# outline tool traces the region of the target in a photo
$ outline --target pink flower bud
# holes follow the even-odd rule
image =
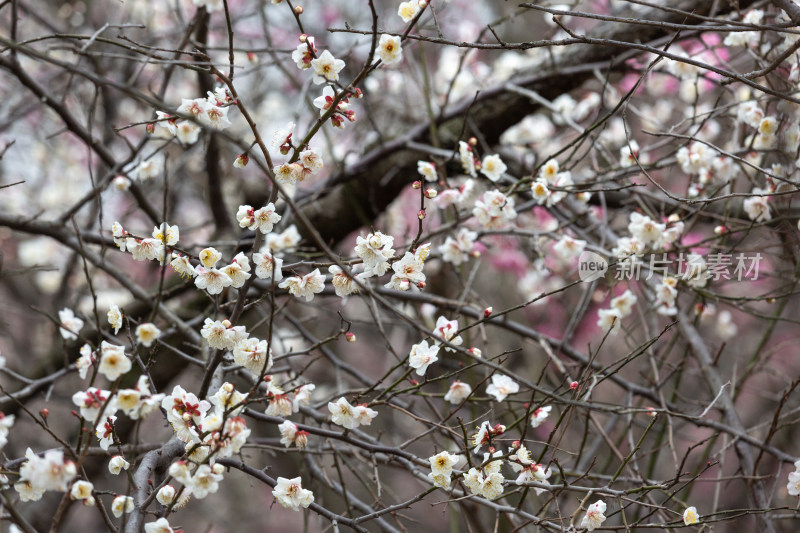
[[[473,147],[477,145],[478,142],[476,138],[474,137],[472,137],[468,140],[468,144]]]
[[[243,154],[239,154],[233,164],[234,168],[244,168],[249,162],[249,157],[247,153],[241,153]]]
[[[494,454],[496,452],[496,448],[494,446],[490,446],[488,449],[488,451],[490,454]]]
[[[421,181],[417,180],[419,181],[414,181],[412,184],[412,189],[416,190],[420,189],[422,185]]]
[[[727,229],[724,225],[719,225],[714,228],[714,233],[719,236],[719,235],[726,233]]]
[[[155,124],[153,123],[148,123],[146,126],[146,132],[149,134],[153,134],[155,130]]]
[[[485,308],[483,313],[484,317],[484,318],[488,318],[493,312],[493,308],[491,306],[486,308]]]
[[[435,189],[429,188],[427,189],[426,189],[424,194],[427,198],[431,199],[435,198],[438,194],[438,193]]]
[[[658,414],[654,408],[650,406],[649,405],[646,409],[647,411],[647,415],[651,417],[651,418],[655,418]]]
[[[579,383],[576,381],[572,381],[570,384],[570,388],[571,390],[575,390],[579,388]]]
[[[426,283],[425,281],[421,281],[417,283],[417,287],[422,290],[423,289],[425,288],[427,284]]]
[[[419,385],[419,381],[415,379],[411,379],[410,382],[413,386],[417,386]]]
[[[351,342],[352,343],[356,342],[357,339],[355,334],[351,332],[347,332],[345,335],[347,342]]]
[[[420,209],[422,210],[419,210],[417,215],[419,219],[420,220],[424,220],[426,216],[426,212],[424,209]]]
[[[522,443],[518,440],[514,440],[512,444],[512,448],[516,449],[520,448],[521,444]]]

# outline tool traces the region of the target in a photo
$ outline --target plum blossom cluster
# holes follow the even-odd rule
[[[206,98],[188,99],[182,99],[182,103],[176,110],[179,115],[173,115],[160,111],[156,111],[157,119],[152,125],[152,133],[158,137],[170,139],[175,138],[184,145],[190,145],[197,142],[202,126],[208,127],[215,130],[222,130],[229,127],[231,123],[227,116],[229,107],[235,103],[225,88],[219,87],[212,92],[208,91]],[[142,170],[140,165],[140,180]]]

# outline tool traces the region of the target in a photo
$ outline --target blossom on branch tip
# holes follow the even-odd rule
[[[384,64],[389,65],[401,61],[402,57],[402,49],[400,37],[383,34],[380,38],[378,45],[377,54]]]
[[[73,340],[77,339],[77,335],[84,326],[84,321],[76,316],[72,310],[68,308],[64,308],[58,312],[60,327],[59,331],[62,337],[66,340]]]
[[[161,335],[161,330],[152,323],[145,323],[138,325],[135,332],[138,343],[146,347],[150,347]]]

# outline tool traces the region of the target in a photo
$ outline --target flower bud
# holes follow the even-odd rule
[[[176,493],[175,488],[171,485],[166,485],[163,487],[161,487],[157,493],[156,498],[159,503],[166,506],[172,503]]]
[[[412,183],[412,189],[416,190],[420,189],[422,185],[421,181],[417,180]]]
[[[232,324],[229,319],[224,319],[222,322],[223,327],[227,328],[225,329],[231,328]]]
[[[249,157],[247,153],[243,153],[238,155],[233,164],[234,168],[244,168],[249,162]]]
[[[496,452],[496,448],[494,446],[490,446],[488,449],[489,454],[494,454]]]
[[[518,440],[516,440],[512,442],[512,448],[515,449],[519,449],[521,445],[521,442]]]
[[[486,308],[485,307],[483,314],[484,318],[488,318],[493,312],[493,308],[491,306]]]
[[[721,235],[725,233],[726,233],[727,228],[723,225],[719,225],[714,228],[714,231],[715,235]]]
[[[426,212],[425,209],[420,209],[422,210],[419,210],[417,215],[419,219],[420,220],[424,220],[426,216]]]
[[[303,7],[298,5],[294,7],[294,12],[296,15],[300,15],[304,12]]]
[[[155,124],[151,122],[146,125],[146,132],[149,134],[153,134],[155,130]]]
[[[571,390],[575,390],[579,388],[579,383],[576,381],[572,381],[570,384],[570,388]]]
[[[40,410],[40,416],[44,419],[46,420],[48,418],[49,414],[49,409],[45,408],[44,408]],[[73,414],[76,414],[75,411],[72,411]]]
[[[417,283],[417,286],[420,290],[425,289],[425,288],[427,285],[425,281],[421,281]]]
[[[670,215],[667,220],[670,223],[674,223],[680,221],[680,217],[678,214],[674,213]]]
[[[308,37],[307,34],[301,34],[299,37],[299,41],[302,43],[304,43],[306,42]]]
[[[225,468],[222,464],[218,463],[215,463],[212,467],[212,471],[213,473],[218,475],[222,474],[225,470]]]
[[[652,418],[655,418],[657,415],[658,414],[654,407],[649,406],[645,409],[647,410],[647,415]]]
[[[482,351],[479,349],[475,347],[471,347],[468,351],[469,353],[478,358],[482,358]]]
[[[476,138],[474,137],[470,137],[469,141],[468,139],[468,144],[473,147],[477,145],[478,142]]]
[[[419,385],[419,381],[415,379],[411,379],[410,382],[413,386],[417,386]]]
[[[420,0],[418,4],[421,9],[424,9],[426,6],[427,8],[428,2],[425,0]]]
[[[345,335],[346,341],[352,343],[356,342],[357,339],[355,334],[351,332],[347,332]]]
[[[435,189],[431,188],[427,188],[429,189],[426,189],[424,194],[428,199],[432,199],[436,197],[438,193]]]

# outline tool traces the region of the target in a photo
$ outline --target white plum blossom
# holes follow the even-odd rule
[[[763,193],[768,193],[768,190],[759,188],[754,188],[750,193],[756,196],[753,196],[746,198],[743,203],[743,207],[749,218],[755,222],[763,222],[771,220],[772,216],[769,205],[769,196],[763,195]]]
[[[59,331],[62,337],[66,340],[72,340],[77,339],[77,335],[83,327],[84,321],[76,316],[72,310],[68,308],[64,308],[58,312],[60,327]]]
[[[125,457],[118,455],[114,455],[111,459],[108,464],[108,469],[111,474],[116,475],[120,474],[121,470],[126,470],[130,467],[130,463],[123,458]]]
[[[129,358],[124,354],[124,347],[111,344],[105,341],[101,341],[101,355],[98,367],[98,372],[102,374],[109,380],[114,381],[122,375],[128,372],[132,368],[132,364]]]
[[[313,301],[314,296],[324,290],[325,276],[320,273],[318,268],[303,276],[294,276],[283,280],[278,286],[287,289],[289,293],[298,298],[303,298],[308,302]]]
[[[222,465],[216,463],[213,467],[206,464],[201,464],[197,469],[192,477],[190,487],[193,495],[198,499],[203,499],[209,495],[217,492],[219,488],[219,483],[223,478],[220,472],[222,471]]]
[[[331,282],[334,287],[336,295],[340,297],[344,297],[354,293],[359,292],[360,288],[355,282],[353,278],[348,275],[338,265],[331,265],[328,270],[331,275],[332,275]],[[363,273],[355,275],[362,283],[365,277]]]
[[[398,8],[398,15],[402,18],[404,22],[408,22],[412,20],[419,12],[421,8],[419,0],[409,0],[401,3]]]
[[[314,501],[314,494],[309,490],[302,488],[300,477],[290,479],[278,477],[276,485],[273,494],[278,503],[285,508],[297,511],[301,508],[308,508]]]
[[[544,406],[534,410],[530,417],[530,425],[532,428],[536,428],[540,426],[547,418],[552,410],[552,406]]]
[[[230,287],[233,283],[232,278],[222,271],[215,268],[206,268],[198,264],[195,268],[195,278],[194,282],[196,287],[201,290],[205,290],[211,295],[220,294],[226,287]]]
[[[234,361],[245,368],[255,376],[259,376],[269,370],[272,365],[272,354],[268,352],[266,340],[261,340],[253,337],[238,341],[233,350]]]
[[[307,36],[304,41],[299,44],[296,49],[292,52],[291,57],[299,69],[304,70],[311,68],[312,64],[311,63],[317,51],[316,47],[314,45],[315,38],[312,36]]]
[[[377,50],[377,54],[384,64],[393,64],[402,60],[402,49],[400,37],[383,34],[380,38]]]
[[[281,220],[281,216],[277,214],[274,204],[270,202],[265,206],[257,210],[248,205],[240,205],[236,214],[236,218],[240,227],[260,231],[263,235],[272,231],[275,224]]]
[[[390,281],[385,287],[397,290],[408,290],[411,284],[418,285],[425,282],[426,277],[423,271],[424,266],[423,261],[419,259],[417,255],[407,252],[402,258],[391,265],[394,272]]]
[[[50,490],[63,492],[67,490],[68,482],[78,473],[75,463],[65,459],[62,450],[50,450],[44,453],[43,457],[40,457],[28,448],[25,455],[27,459],[19,468],[20,481],[29,483],[32,489],[45,491]]]
[[[492,182],[496,182],[500,179],[507,169],[507,167],[498,154],[485,156],[481,164],[480,172]]]
[[[454,405],[458,405],[472,394],[472,388],[467,384],[459,380],[454,380],[451,384],[443,399],[448,402]]]
[[[424,181],[434,182],[438,180],[438,176],[437,172],[436,167],[433,163],[425,161],[417,161],[417,170],[420,175],[426,180]]]
[[[79,407],[80,414],[86,421],[93,422],[98,419],[102,409],[104,409],[102,416],[103,419],[114,414],[117,410],[117,405],[116,398],[112,396],[110,391],[98,389],[94,387],[90,387],[85,391],[79,391],[73,394],[72,398],[73,404]]]
[[[581,526],[587,529],[588,531],[592,531],[601,526],[606,519],[605,513],[607,505],[601,500],[599,500],[589,506],[584,517],[582,518]]]
[[[696,507],[693,506],[686,509],[683,514],[683,518],[684,524],[688,526],[696,524],[699,522],[699,516]]]
[[[328,408],[331,414],[331,419],[333,423],[341,426],[347,429],[353,429],[361,425],[370,425],[372,419],[377,416],[377,412],[367,407],[365,404],[353,406],[343,397],[334,402],[328,402]]]
[[[275,257],[269,249],[262,252],[257,252],[253,254],[253,261],[256,267],[255,272],[256,276],[261,279],[273,280],[277,282],[283,279],[282,267],[283,259],[279,257]]]
[[[394,257],[395,251],[392,247],[394,239],[390,236],[384,234],[380,232],[373,232],[364,237],[361,236],[357,237],[357,243],[355,247],[355,252],[358,257],[362,259],[364,266],[364,274],[367,276],[383,276],[389,268],[389,264],[388,260]]]
[[[168,420],[172,426],[177,438],[187,443],[199,443],[199,435],[198,428],[212,404],[205,400],[199,400],[193,393],[189,393],[177,384],[170,395],[164,397],[161,404],[162,408],[166,411]]]
[[[507,396],[519,392],[519,385],[508,376],[500,374],[494,374],[492,377],[492,382],[488,385],[486,390],[487,394],[494,396],[497,401],[500,402],[504,401]]]
[[[490,229],[500,229],[508,222],[516,218],[517,214],[514,208],[514,199],[496,190],[485,192],[481,200],[477,201],[472,211],[472,213],[485,228]]]
[[[494,500],[502,495],[504,478],[501,472],[502,460],[497,459],[489,462],[480,469],[472,467],[464,477],[464,482],[472,494],[479,495],[490,500]],[[485,454],[485,461],[489,459],[489,454]],[[503,453],[499,451],[494,455],[500,455]]]
[[[472,177],[477,177],[475,159],[472,149],[469,144],[463,141],[459,141],[459,154],[460,160],[464,173]]]
[[[553,250],[562,261],[568,262],[578,257],[585,249],[587,242],[579,239],[575,239],[565,234],[560,240],[553,245]]]
[[[109,309],[107,313],[107,319],[109,324],[114,330],[114,335],[118,334],[119,330],[122,326],[123,315],[119,308],[116,304],[112,304]]]
[[[112,500],[112,504],[111,509],[115,517],[120,518],[123,514],[132,512],[135,507],[134,499],[131,496],[119,495]]]
[[[446,451],[444,451],[428,458],[431,466],[431,473],[428,474],[428,477],[435,486],[448,490],[450,489],[453,468],[463,462],[464,457],[456,454],[452,454]]]
[[[468,260],[473,250],[475,240],[477,239],[477,233],[462,227],[459,230],[455,238],[448,236],[443,244],[438,248],[443,260],[449,262],[455,266],[457,266]]]
[[[210,318],[205,318],[201,332],[201,336],[206,340],[210,347],[219,349],[230,350],[234,350],[234,347],[249,336],[244,326],[233,326],[229,320],[215,321]]]
[[[339,80],[339,72],[344,68],[345,64],[344,60],[336,59],[327,49],[316,58],[311,61],[311,66],[314,70],[313,83],[320,84],[327,82],[334,82]]]
[[[438,346],[442,344],[442,339],[455,346],[459,346],[463,343],[463,339],[457,334],[458,329],[459,329],[457,320],[449,320],[443,316],[439,316],[438,318],[433,332],[437,339],[435,344]],[[455,350],[452,348],[446,347],[445,349],[451,352]]]
[[[167,519],[162,517],[157,520],[153,522],[149,522],[144,524],[144,529],[145,533],[174,533],[173,529],[170,525]]]
[[[138,343],[146,347],[150,347],[161,335],[161,331],[158,327],[151,323],[143,323],[136,327],[135,332]]]
[[[428,366],[438,360],[439,345],[428,345],[427,341],[423,340],[422,342],[412,346],[409,356],[409,366],[414,369],[419,376],[424,376]]]
[[[229,277],[232,281],[231,286],[234,288],[239,288],[243,287],[245,283],[251,276],[250,271],[251,269],[249,260],[243,252],[239,252],[234,258],[230,264],[220,269],[221,272]]]

